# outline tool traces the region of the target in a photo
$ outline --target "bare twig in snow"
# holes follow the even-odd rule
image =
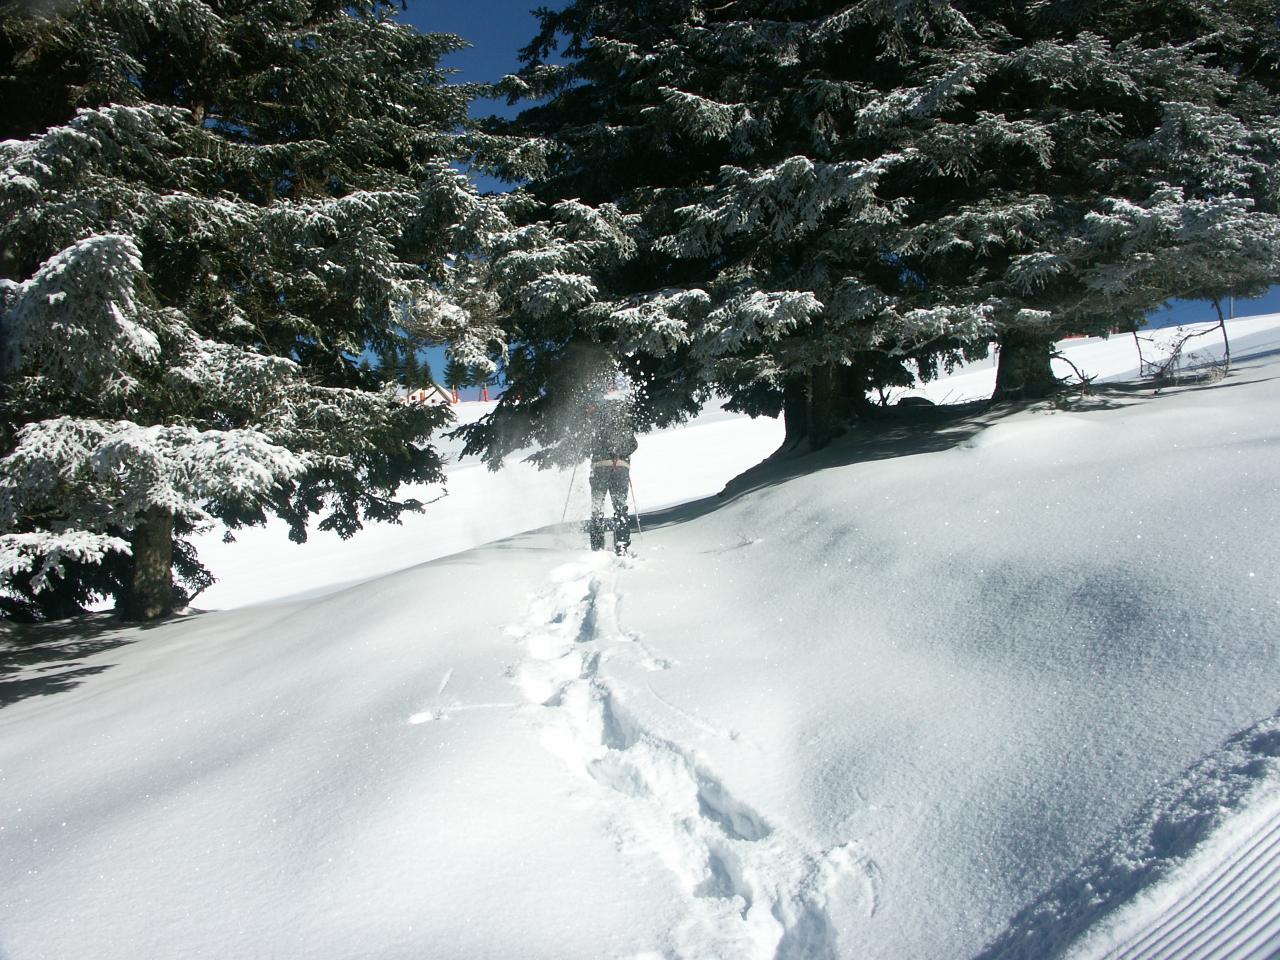
[[[1090,385],[1097,375],[1089,376],[1084,373],[1081,369],[1062,352],[1056,350],[1051,358],[1060,360],[1070,366],[1079,380],[1079,388],[1082,393],[1088,393]]]
[[[1229,374],[1231,365],[1231,354],[1225,319],[1219,297],[1215,297],[1212,301],[1218,316],[1218,326],[1221,330],[1224,344],[1224,366],[1223,375]]]

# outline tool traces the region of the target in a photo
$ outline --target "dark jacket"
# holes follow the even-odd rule
[[[606,402],[598,408],[589,420],[587,442],[588,455],[592,462],[607,460],[627,460],[636,449],[638,444],[629,412],[624,404],[619,402]]]

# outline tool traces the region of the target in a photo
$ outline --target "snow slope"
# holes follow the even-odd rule
[[[542,474],[543,491],[460,468],[440,519],[379,534],[379,548],[312,543],[293,562],[318,574],[279,573],[287,549],[242,540],[225,554],[250,574],[223,568],[225,609],[142,630],[68,631],[16,648],[23,667],[0,690],[0,958],[597,958],[1267,957],[1280,955],[1280,693],[1280,525],[1280,316],[1236,324],[1231,378],[1161,392],[1121,385],[1060,403],[968,418],[930,435],[890,421],[810,458],[778,461],[747,474],[726,496],[655,509],[710,490],[775,445],[779,428],[714,414],[677,433],[642,440],[636,485],[651,506],[637,559],[588,554],[558,522],[568,477]],[[1136,367],[1131,341],[1073,343],[1075,361],[1113,378]],[[970,390],[992,372],[978,365],[928,390]],[[452,516],[467,495],[491,508],[479,520]],[[473,546],[520,528],[515,501],[536,530]],[[471,548],[429,560],[450,542]]]
[[[316,596],[358,582],[528,530],[559,523],[568,507],[570,516],[583,516],[590,507],[585,475],[539,470],[514,458],[496,474],[474,459],[459,460],[461,442],[445,440],[439,445],[446,462],[447,486],[404,487],[402,495],[430,504],[422,514],[407,515],[401,525],[373,524],[350,541],[342,541],[336,534],[312,529],[307,545],[290,543],[283,522],[237,531],[234,543],[223,543],[223,531],[215,530],[197,538],[197,551],[220,580],[195,600],[200,609],[224,609],[300,595]],[[688,424],[646,437],[632,477],[642,511],[716,493],[728,479],[752,466],[778,448],[784,432],[779,420],[754,420],[710,409]],[[471,422],[493,409],[495,403],[461,403],[456,409],[457,424]]]

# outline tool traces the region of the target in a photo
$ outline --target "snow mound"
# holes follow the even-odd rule
[[[273,574],[278,555],[253,558],[254,588],[224,595],[235,607],[154,626],[76,635],[74,626],[4,641],[11,660],[0,695],[0,955],[4,960],[267,957],[325,960],[441,960],[521,957],[754,960],[935,958],[1266,957],[1277,955],[1280,691],[1280,324],[1256,327],[1228,379],[1162,391],[1122,384],[1080,397],[960,419],[928,440],[896,427],[859,433],[807,460],[775,460],[729,494],[647,513],[634,558],[590,555],[573,523],[559,524],[567,477],[544,489],[514,483],[537,530],[474,545],[521,516],[497,505],[475,530],[450,513],[464,492],[435,505],[444,528],[391,528],[376,557],[321,548],[324,596],[286,597],[304,578]],[[715,468],[761,456],[762,436],[719,414],[675,436],[645,439],[652,503],[706,494],[714,471],[684,463],[722,441]],[[476,482],[472,504],[497,504],[497,488]],[[446,541],[470,548],[429,558]]]

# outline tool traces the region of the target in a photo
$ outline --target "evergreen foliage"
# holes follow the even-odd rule
[[[631,4],[578,0],[561,11],[541,11],[541,32],[524,51],[525,69],[507,82],[512,95],[546,99],[520,116],[516,129],[544,144],[547,168],[507,209],[519,225],[497,238],[490,276],[510,320],[509,391],[492,419],[469,430],[470,446],[494,459],[530,442],[555,443],[540,409],[554,402],[559,361],[576,341],[604,343],[645,390],[645,418],[660,421],[697,405],[713,387],[750,412],[787,411],[788,433],[821,445],[866,407],[866,390],[925,376],[956,357],[1000,343],[1000,396],[1033,396],[1054,388],[1048,357],[1055,336],[1132,328],[1149,309],[1172,297],[1254,292],[1278,277],[1275,11],[1253,0],[1015,2],[747,0],[711,5],[685,0]]]
[[[417,358],[416,350],[411,348],[406,351],[404,368],[403,383],[406,389],[413,390],[421,386],[421,367]]]
[[[112,594],[134,617],[156,617],[180,600],[169,582],[170,560],[190,591],[209,581],[183,536],[215,518],[233,527],[281,515],[300,541],[311,514],[325,515],[319,526],[349,537],[368,520],[392,520],[419,504],[394,498],[401,483],[439,480],[441,463],[427,439],[449,416],[438,407],[401,405],[358,360],[365,348],[393,355],[412,337],[456,342],[461,350],[483,353],[494,332],[448,303],[451,258],[475,248],[500,216],[451,165],[477,149],[464,136],[470,89],[449,85],[437,61],[461,41],[401,26],[386,1],[283,0],[193,3],[181,0],[89,0],[72,5],[5,4],[0,25],[0,114],[8,139],[0,144],[0,301],[2,316],[0,423],[0,569],[8,613],[30,617],[66,614],[97,594]]]
[[[462,359],[455,355],[451,354],[447,357],[444,378],[444,385],[451,390],[456,390],[475,383],[475,376]]]

